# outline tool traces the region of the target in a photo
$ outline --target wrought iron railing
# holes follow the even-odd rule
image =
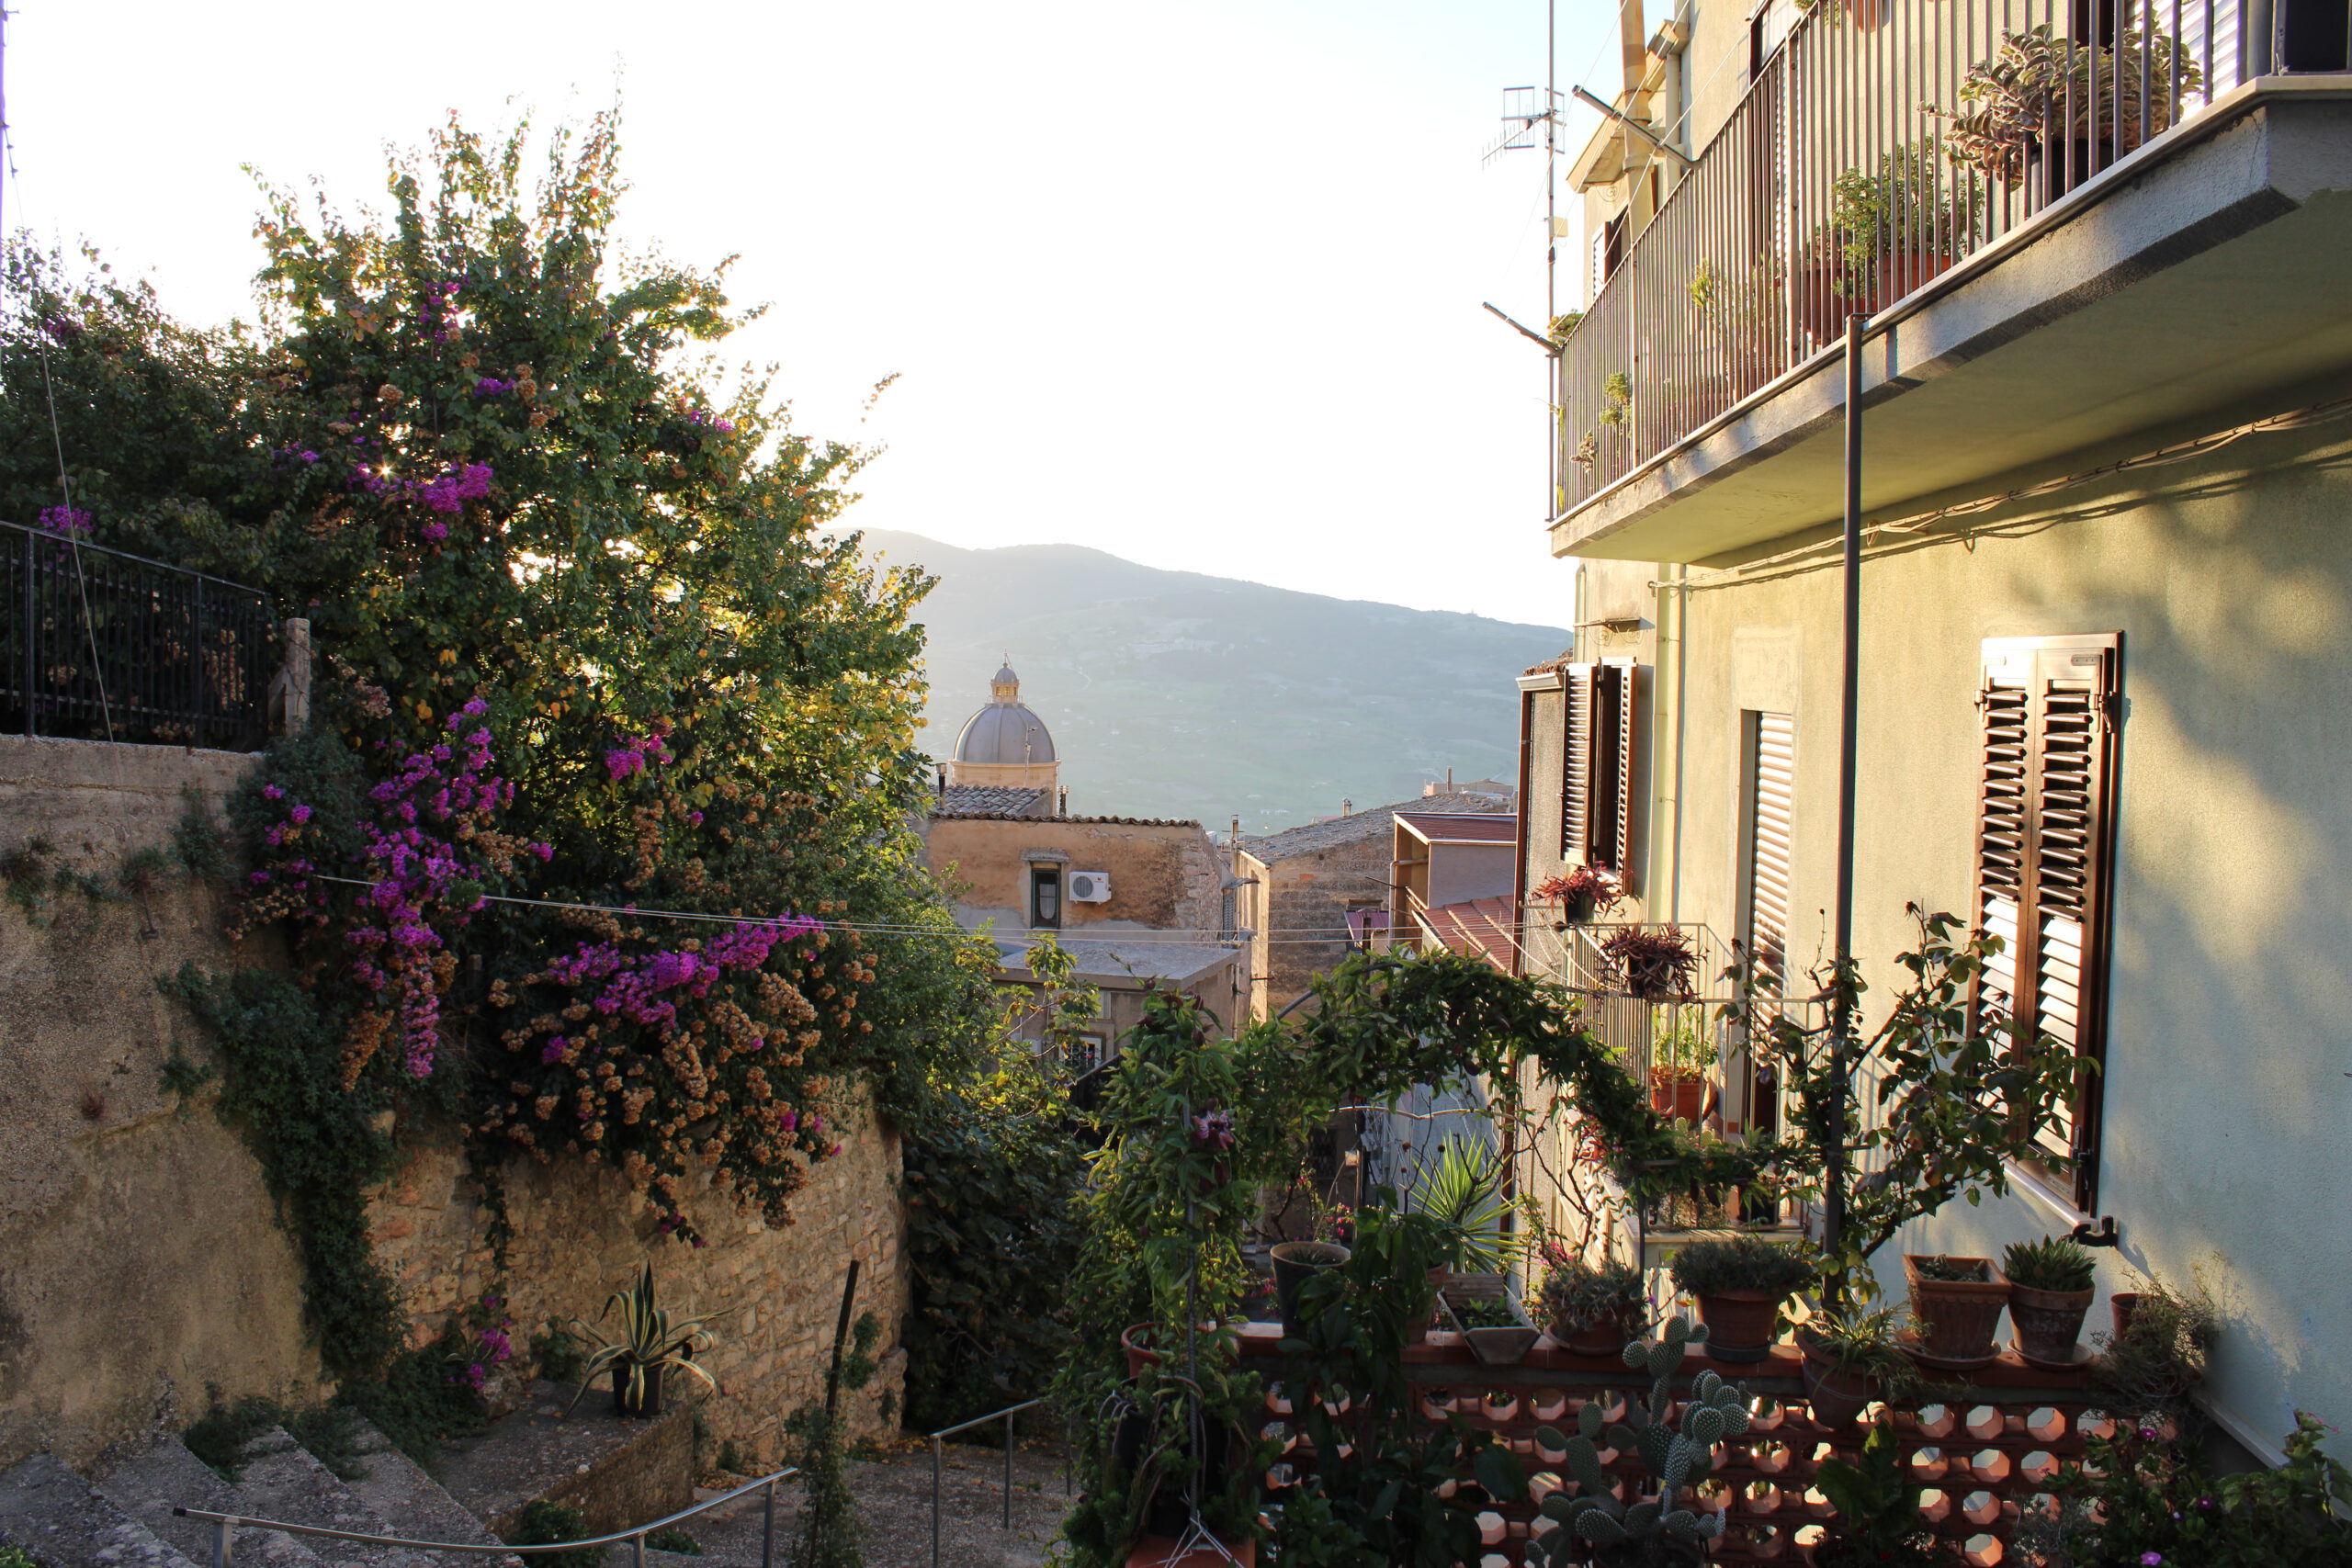
[[[268,597],[256,589],[37,528],[0,522],[0,732],[250,750],[266,742],[268,690],[275,669],[277,635]]]
[[[2148,143],[2197,118],[2222,93],[2267,69],[2263,50],[2244,50],[2250,0],[1815,0],[1630,245],[1560,352],[1561,513],[1572,511],[1841,338],[1848,315],[1883,312]],[[1672,178],[1675,164],[1627,134],[1630,161],[1656,159],[1659,179]]]

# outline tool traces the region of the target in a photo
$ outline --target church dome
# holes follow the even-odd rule
[[[957,763],[981,765],[1040,765],[1057,761],[1053,741],[1043,721],[1018,699],[1018,677],[1007,663],[991,681],[992,702],[974,714],[961,729],[953,760]]]

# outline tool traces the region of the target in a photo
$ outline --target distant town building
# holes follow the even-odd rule
[[[1512,787],[1484,781],[1479,786],[1453,786],[1454,792],[1354,811],[1270,835],[1243,839],[1236,831],[1235,878],[1240,885],[1236,923],[1249,932],[1251,946],[1250,1006],[1254,1017],[1273,1017],[1306,993],[1313,977],[1338,964],[1351,951],[1384,940],[1388,931],[1396,847],[1395,823],[1400,812],[1417,816],[1510,814],[1515,807]]]
[[[1389,900],[1385,919],[1388,943],[1423,952],[1444,948],[1486,960],[1505,973],[1513,972],[1514,890],[1518,853],[1518,814],[1514,811],[1476,815],[1434,810],[1399,811],[1394,815]]]
[[[1074,957],[1078,977],[1100,988],[1104,1002],[1091,1066],[1140,1019],[1143,989],[1153,982],[1193,995],[1228,1031],[1246,1016],[1248,952],[1232,926],[1224,859],[1198,820],[1069,815],[1054,742],[1043,720],[1018,701],[1019,679],[1008,663],[991,681],[991,701],[966,721],[924,826],[927,865],[951,887],[959,924],[994,936],[1006,985],[1035,985],[1027,961],[1031,947],[1049,934]]]

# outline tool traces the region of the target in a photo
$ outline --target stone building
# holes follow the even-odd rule
[[[1143,989],[1155,982],[1187,991],[1229,1029],[1246,1015],[1247,969],[1227,901],[1226,860],[1198,820],[1070,815],[1058,778],[1058,753],[1042,719],[1018,701],[1019,680],[1008,663],[991,682],[991,700],[963,725],[955,755],[942,766],[940,792],[924,825],[928,866],[951,886],[959,922],[997,937],[1002,981],[1011,987],[1035,984],[1026,962],[1030,946],[1049,934],[1079,962],[1079,977],[1099,988],[1105,1006],[1096,1031],[1103,1054],[1140,1018]]]
[[[1235,856],[1235,878],[1238,884],[1235,925],[1248,931],[1250,943],[1250,1011],[1256,1018],[1273,1017],[1306,993],[1312,978],[1386,929],[1396,852],[1395,822],[1397,815],[1498,814],[1513,809],[1513,795],[1500,787],[1430,795],[1340,816],[1269,835],[1239,840]]]

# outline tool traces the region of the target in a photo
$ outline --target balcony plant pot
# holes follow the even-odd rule
[[[1918,1325],[1914,1358],[1927,1364],[1957,1367],[1982,1364],[1995,1358],[1998,1324],[2013,1290],[2008,1280],[1990,1258],[1953,1258],[1951,1262],[1976,1267],[1982,1278],[1962,1280],[1944,1280],[1924,1277],[1919,1269],[1929,1258],[1905,1254],[1905,1264],[1910,1285],[1912,1310]]]
[[[1625,1346],[1641,1334],[1643,1325],[1640,1313],[1629,1311],[1605,1316],[1575,1329],[1563,1323],[1555,1323],[1548,1328],[1554,1339],[1573,1354],[1618,1359]]]
[[[1704,1111],[1707,1085],[1704,1077],[1682,1077],[1662,1069],[1652,1069],[1651,1103],[1657,1113],[1668,1119],[1696,1123]]]
[[[2144,1297],[2143,1292],[2124,1292],[2114,1293],[2110,1298],[2110,1307],[2113,1338],[2119,1341],[2126,1337],[2134,1314]]]
[[[633,1399],[630,1389],[630,1368],[618,1365],[612,1370],[613,1414],[623,1418],[656,1418],[663,1412],[664,1368],[658,1366],[644,1368]]]
[[[1147,1341],[1159,1326],[1156,1323],[1147,1322],[1130,1325],[1122,1332],[1120,1343],[1125,1354],[1128,1377],[1139,1377],[1147,1368],[1159,1365],[1162,1359],[1160,1352],[1148,1347]]]
[[[1335,1243],[1316,1241],[1291,1241],[1275,1246],[1270,1255],[1285,1337],[1300,1337],[1305,1325],[1300,1313],[1299,1292],[1307,1280],[1320,1272],[1344,1266],[1352,1255],[1348,1247]]]
[[[1773,1344],[1773,1331],[1781,1299],[1762,1291],[1740,1290],[1697,1297],[1698,1312],[1706,1330],[1706,1353],[1712,1359],[1751,1364],[1764,1360]]]
[[[1800,1337],[1804,1351],[1802,1376],[1806,1400],[1816,1422],[1834,1428],[1850,1428],[1877,1394],[1877,1385],[1868,1371],[1857,1369],[1838,1369]]]
[[[2014,1347],[2026,1361],[2045,1368],[2072,1368],[2081,1328],[2096,1292],[2091,1287],[2069,1292],[2035,1289],[2012,1282],[2008,1309],[2015,1333]]]
[[[1515,1306],[1511,1309],[1518,1321],[1509,1325],[1465,1326],[1456,1309],[1457,1294],[1451,1291],[1442,1298],[1445,1317],[1481,1363],[1488,1365],[1515,1365],[1522,1360],[1541,1334]],[[1498,1301],[1510,1305],[1508,1294],[1500,1290],[1490,1295],[1462,1292],[1457,1299],[1464,1305],[1474,1300]]]

